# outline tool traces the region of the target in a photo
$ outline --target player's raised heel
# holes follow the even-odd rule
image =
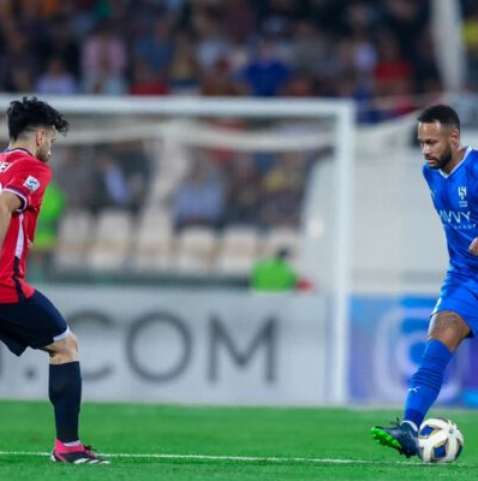
[[[81,445],[66,449],[61,450],[56,448],[52,451],[50,458],[53,462],[69,464],[110,464],[110,461],[96,454],[90,446],[86,446],[81,444]]]
[[[372,437],[382,445],[390,447],[397,450],[399,453],[408,457],[414,456],[418,454],[417,434],[413,428],[409,423],[401,423],[397,421],[389,427],[384,427],[378,426],[372,427],[371,432]]]

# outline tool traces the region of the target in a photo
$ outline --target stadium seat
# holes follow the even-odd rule
[[[152,210],[145,213],[142,217],[138,228],[135,247],[135,254],[133,264],[134,270],[142,272],[169,271],[173,265],[174,257],[172,224],[168,213],[160,210],[154,211]]]
[[[213,229],[206,227],[187,227],[178,235],[178,250],[176,260],[176,267],[180,273],[201,274],[209,272],[211,268],[211,262],[217,250],[217,240],[216,235]]]
[[[126,267],[129,255],[131,251],[132,230],[132,222],[129,214],[125,212],[114,210],[105,210],[98,218],[96,230],[93,244],[87,256],[87,266],[95,270],[114,270]]]
[[[92,231],[94,227],[94,221],[91,215],[85,210],[69,210],[65,215],[60,223],[58,237],[58,244],[55,251],[54,260],[55,270],[64,271],[78,269],[84,267],[85,257],[90,241]]]
[[[252,227],[233,226],[226,229],[223,236],[220,250],[215,267],[217,271],[222,274],[233,275],[248,275],[256,260],[259,250],[259,235],[256,228]]]

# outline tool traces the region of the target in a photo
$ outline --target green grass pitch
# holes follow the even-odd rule
[[[450,465],[423,465],[416,459],[408,460],[392,450],[380,446],[371,439],[369,429],[374,423],[386,423],[396,417],[399,411],[307,408],[225,408],[86,403],[82,411],[82,436],[85,442],[90,442],[102,452],[111,456],[112,465],[92,466],[65,466],[51,463],[46,454],[52,444],[52,413],[47,402],[1,401],[0,406],[0,480],[29,481],[66,480],[97,481],[171,481],[202,480],[240,481],[375,480],[436,481],[440,480],[467,481],[478,478],[478,417],[473,411],[437,411],[431,414],[447,416],[457,422],[465,437],[465,449],[459,461]]]

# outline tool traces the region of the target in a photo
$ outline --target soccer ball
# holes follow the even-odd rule
[[[455,461],[461,453],[464,443],[464,436],[453,421],[443,418],[431,418],[424,421],[421,425],[419,430],[418,439],[419,457],[426,463],[445,463]]]

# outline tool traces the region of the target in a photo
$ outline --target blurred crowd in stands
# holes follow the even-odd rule
[[[54,178],[62,190],[67,193],[68,201],[68,208],[86,210],[95,215],[105,209],[111,208],[124,210],[137,214],[142,208],[151,172],[151,163],[141,147],[135,141],[96,146],[58,147],[55,152]]]
[[[298,228],[309,166],[313,161],[313,157],[299,153],[265,154],[231,154],[226,162],[218,162],[217,156],[212,152],[205,151],[199,160],[192,162],[190,169],[173,194],[171,200],[172,215],[176,229],[194,225],[204,225],[216,228],[234,224],[249,225],[265,229],[273,227],[283,227]]]
[[[306,180],[317,153],[239,153],[230,151],[206,149],[193,149],[185,173],[172,188],[170,194],[161,200],[164,205],[152,205],[148,197],[153,170],[152,161],[145,153],[140,143],[126,142],[97,147],[58,147],[56,155],[55,175],[56,183],[55,188],[67,193],[66,205],[69,209],[84,210],[96,216],[106,209],[124,210],[136,216],[144,210],[160,208],[169,215],[176,232],[191,226],[204,226],[218,230],[227,225],[248,225],[263,229],[274,227],[286,227],[295,228],[299,226],[303,198],[306,187]]]
[[[367,122],[379,121],[413,109],[415,95],[441,92],[442,85],[435,61],[430,33],[430,4],[427,0],[68,0],[1,0],[0,5],[0,90],[11,92],[37,92],[41,94],[152,94],[157,95],[178,94],[279,96],[322,96],[355,98],[360,104],[360,120]],[[465,33],[473,64],[477,64],[477,36],[478,8],[470,1],[462,0],[469,19]],[[396,101],[382,105],[379,100],[391,96],[397,97]]]
[[[275,97],[279,96],[348,98],[356,100],[359,123],[376,123],[422,107],[425,98],[438,97],[444,88],[437,65],[431,33],[431,0],[0,0],[0,92],[46,95],[96,94],[239,96]],[[229,153],[198,150],[165,202],[172,224],[177,231],[196,225],[219,228],[240,224],[264,228],[278,227],[295,228],[299,226],[304,194],[314,156],[299,154]],[[147,200],[152,178],[164,174],[154,169],[155,160],[140,146],[126,142],[103,146],[62,147],[58,152],[55,179],[43,217],[45,251],[54,245],[53,236],[64,208],[81,208],[96,216],[110,207],[138,216],[148,207]],[[460,0],[464,15],[463,38],[467,56],[467,89],[478,92],[478,1]]]
[[[127,141],[95,146],[57,146],[53,160],[55,176],[46,191],[37,226],[37,235],[33,246],[30,266],[35,277],[43,280],[59,272],[79,274],[92,269],[96,272],[122,270],[135,273],[174,272],[178,269],[184,274],[213,273],[224,275],[247,275],[258,260],[252,283],[258,289],[276,289],[295,286],[297,279],[283,255],[272,257],[275,252],[287,248],[297,259],[303,203],[312,169],[322,154],[318,151],[298,152],[239,152],[226,149],[195,147],[185,148],[186,160],[180,174],[166,183],[160,197],[152,196],[153,184],[167,176],[162,169],[172,170],[171,163],[178,162],[176,157],[163,159],[160,169],[141,141]],[[145,253],[149,253],[146,264],[142,263]],[[108,260],[112,255],[114,260],[113,264]]]

